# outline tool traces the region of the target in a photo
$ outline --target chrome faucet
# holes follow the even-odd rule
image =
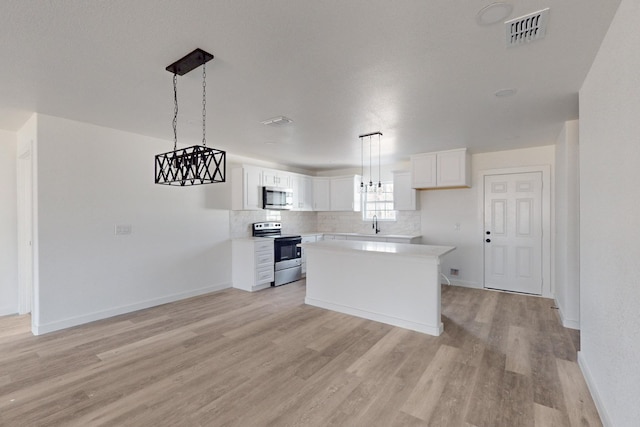
[[[377,215],[373,215],[372,227],[375,231],[375,234],[377,234],[381,231],[380,230],[378,226],[378,220]]]

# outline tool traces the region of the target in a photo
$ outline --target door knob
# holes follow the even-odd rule
[[[489,243],[492,241],[489,239],[484,240],[488,243]]]
[[[490,231],[486,231],[486,234],[489,235],[492,233]]]

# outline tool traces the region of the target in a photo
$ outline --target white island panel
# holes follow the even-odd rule
[[[443,329],[440,314],[440,257],[456,248],[451,247],[356,241],[323,241],[304,245],[307,256],[307,278],[305,303],[316,306],[437,336],[441,334]]]

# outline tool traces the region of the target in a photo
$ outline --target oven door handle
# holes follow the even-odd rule
[[[301,243],[301,238],[299,237],[278,237],[275,242],[280,245],[282,246],[282,243],[289,244],[297,244]]]

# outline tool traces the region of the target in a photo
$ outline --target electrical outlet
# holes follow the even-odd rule
[[[450,275],[453,276],[458,276],[459,274],[459,270],[457,269],[451,268],[450,271]]]
[[[132,226],[130,225],[116,225],[115,228],[115,235],[130,235],[132,232]]]

